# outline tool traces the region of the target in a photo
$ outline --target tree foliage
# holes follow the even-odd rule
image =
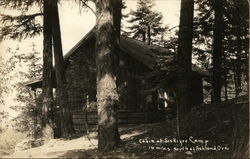
[[[64,109],[61,110],[61,112],[69,112],[65,110],[67,103],[66,96],[60,96],[61,92],[65,95],[65,92],[63,88],[65,84],[62,79],[60,75],[64,74],[63,61],[63,56],[60,35],[60,29],[58,13],[57,5],[58,1],[57,0],[49,1],[44,1],[38,0],[32,1],[26,0],[24,1],[12,0],[7,3],[7,1],[3,1],[0,5],[6,8],[20,11],[20,15],[16,16],[2,14],[1,17],[2,22],[5,24],[0,30],[1,34],[0,40],[5,38],[16,39],[20,40],[29,37],[33,37],[43,32],[44,38],[44,69],[43,76],[44,74],[43,81],[43,92],[46,91],[45,96],[49,94],[51,95],[51,102],[52,100],[52,91],[48,92],[49,89],[52,90],[51,82],[52,66],[52,56],[49,55],[52,51],[50,47],[52,42],[52,33],[53,35],[53,39],[55,59],[56,76],[58,89],[57,93],[58,97],[57,100]],[[33,8],[33,7],[40,8],[42,13],[27,14],[29,10]],[[85,6],[87,1],[80,0],[79,3]],[[56,4],[56,8],[51,8],[51,3]],[[43,24],[41,24],[41,19],[42,18],[38,19],[39,17],[43,17]],[[50,24],[52,21],[51,17],[53,17],[53,25]],[[46,85],[51,88],[46,88],[45,84]],[[64,120],[62,123],[68,122]],[[52,10],[54,11],[52,14]],[[50,115],[53,113],[49,113]],[[70,128],[72,129],[72,125]],[[63,83],[59,82],[62,81]],[[64,101],[66,102],[59,102]],[[68,131],[72,132],[71,130]]]
[[[150,46],[152,39],[157,40],[153,38],[155,38],[159,35],[160,35],[164,32],[166,28],[164,26],[163,28],[162,21],[163,17],[161,13],[157,11],[152,10],[152,8],[154,5],[154,4],[153,0],[139,0],[137,4],[137,8],[136,11],[131,11],[130,16],[132,17],[127,21],[133,25],[127,28],[131,29],[130,30],[129,35],[133,36],[132,37],[132,38],[141,40],[145,42],[147,38],[147,42]]]
[[[12,74],[12,79],[16,79],[12,86],[12,88],[16,90],[16,96],[14,97],[15,105],[12,105],[11,108],[19,112],[19,115],[13,119],[15,128],[20,131],[25,131],[30,133],[34,135],[36,130],[40,130],[36,127],[41,113],[41,105],[37,105],[39,93],[35,94],[32,94],[32,91],[23,84],[24,81],[39,79],[41,78],[41,74],[42,68],[40,53],[36,51],[34,43],[32,46],[32,51],[24,53],[20,53],[20,49],[13,50],[9,48],[8,52],[12,56],[8,59],[8,63],[13,69],[9,70],[9,74]]]
[[[16,10],[17,11],[19,15],[14,15],[0,14],[1,22],[3,25],[0,29],[0,40],[6,39],[7,38],[20,40],[29,37],[33,37],[40,34],[42,31],[41,18],[39,17],[43,15],[44,14],[40,12],[29,14],[27,14],[29,10],[33,8],[34,7],[41,7],[42,1],[43,0],[22,0],[24,1],[18,0],[4,0],[0,2],[0,6],[6,9],[12,10]]]
[[[27,11],[32,7],[36,6],[40,6],[42,4],[42,0],[3,0],[0,2],[0,6],[1,6],[7,9],[11,9],[18,10],[23,12]]]
[[[8,62],[7,62],[2,58],[0,56],[0,75],[1,73],[0,82],[0,104],[4,104],[4,96],[9,93],[11,92],[11,90],[8,86],[8,83],[11,78],[11,75],[10,77],[9,73],[12,68],[10,66],[9,68]]]
[[[248,44],[248,22],[249,18],[247,0],[240,1],[234,0],[233,1],[225,0],[221,1],[222,6],[221,10],[222,14],[223,27],[222,34],[222,52],[223,52],[221,64],[222,68],[221,70],[222,84],[223,87],[222,92],[222,99],[234,98],[234,94],[242,94],[246,89],[242,84],[246,83],[247,73]],[[214,34],[213,31],[215,26],[214,25],[214,6],[216,2],[212,0],[207,0],[205,1],[196,1],[197,5],[197,15],[194,19],[194,56],[201,65],[209,70],[213,69],[212,68],[213,38]],[[211,87],[206,87],[209,88],[211,91]]]

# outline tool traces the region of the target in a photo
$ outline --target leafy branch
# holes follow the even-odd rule
[[[37,14],[24,15],[14,16],[2,14],[0,15],[2,24],[6,24],[1,28],[0,27],[0,32],[1,36],[0,37],[0,41],[7,38],[14,39],[23,39],[29,37],[33,37],[40,34],[42,31],[42,27],[40,23],[38,22],[37,22],[36,18],[43,15],[43,13],[35,13]]]

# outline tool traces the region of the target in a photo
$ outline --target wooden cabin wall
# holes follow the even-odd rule
[[[96,74],[94,54],[93,40],[89,39],[91,40],[86,41],[81,47],[77,49],[75,53],[71,56],[70,57],[68,64],[66,68],[67,85],[67,89],[69,98],[69,106],[71,110],[82,110],[87,101],[86,97],[89,96],[89,101],[91,102],[95,102],[96,100]]]
[[[96,72],[94,43],[94,39],[88,39],[82,46],[77,49],[75,53],[71,55],[67,63],[66,71],[67,83],[67,88],[69,99],[69,105],[70,109],[73,114],[73,118],[74,126],[77,131],[85,131],[87,119],[89,126],[94,125],[93,126],[97,124],[97,110],[90,111],[89,110],[87,114],[83,111],[83,107],[86,106],[86,96],[89,95],[89,102],[95,105],[96,99]],[[126,124],[145,123],[157,121],[159,120],[159,114],[153,112],[152,108],[157,108],[154,104],[154,102],[147,102],[147,97],[152,96],[151,93],[141,93],[145,84],[144,81],[144,77],[147,72],[150,71],[145,65],[139,62],[129,55],[127,53],[121,52],[120,56],[121,60],[120,70],[118,72],[117,80],[118,90],[120,94],[120,103],[118,107],[118,120],[119,124]]]
[[[69,106],[73,110],[77,110],[81,109],[86,101],[86,95],[89,95],[90,101],[96,101],[96,76],[95,72],[96,70],[95,65],[94,44],[94,40],[90,40],[85,42],[81,47],[77,49],[75,54],[71,55],[66,69],[66,74],[68,85],[67,89],[69,97]],[[120,101],[119,110],[127,110],[134,111],[132,110],[143,111],[147,111],[151,106],[152,108],[152,103],[148,104],[145,99],[151,94],[142,94],[140,90],[143,90],[143,77],[147,71],[151,71],[141,63],[140,63],[132,57],[126,53],[122,52],[120,56],[121,60],[123,64],[120,67],[119,74],[117,78],[117,83],[119,87],[119,92],[121,95]]]
[[[145,74],[150,71],[145,65],[139,62],[129,55],[128,54],[121,51],[120,58],[120,68],[118,76],[118,82],[119,90],[121,95],[120,100],[120,105],[119,110],[140,111],[144,112],[146,111],[150,111],[150,107],[154,107],[154,102],[148,103],[146,99],[154,96],[150,93],[142,93],[144,88],[144,86]]]

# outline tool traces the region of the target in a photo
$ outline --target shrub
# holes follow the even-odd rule
[[[12,129],[7,129],[7,130],[0,132],[0,156],[8,155],[14,152],[14,151],[16,144],[23,140],[25,137],[26,139],[26,134],[16,131]]]

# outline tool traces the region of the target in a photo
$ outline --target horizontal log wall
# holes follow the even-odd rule
[[[86,105],[86,98],[87,94],[90,102],[96,100],[96,77],[95,62],[95,58],[93,45],[93,41],[90,40],[85,43],[80,47],[77,49],[73,55],[71,55],[66,68],[67,85],[67,89],[69,100],[68,106],[70,107],[70,110],[77,110],[82,109],[83,106]]]
[[[88,122],[86,122],[85,115],[83,111],[87,104],[87,95],[88,97],[88,104],[95,103],[96,99],[96,75],[95,58],[94,39],[89,39],[91,40],[87,41],[75,51],[75,53],[71,55],[67,62],[66,70],[67,84],[67,89],[69,100],[68,106],[73,113],[73,120],[76,131],[84,131],[88,128],[89,129],[95,128],[97,124],[97,112],[88,112],[87,115]],[[124,65],[121,65],[117,76],[118,88],[120,95],[120,102],[118,108],[119,124],[130,124],[145,123],[157,121],[164,115],[159,115],[159,112],[157,112],[157,108],[153,102],[148,102],[147,99],[152,94],[143,94],[139,92],[144,89],[143,80],[143,75],[150,70],[144,65],[136,60],[125,52],[121,52],[120,61]]]
[[[164,120],[164,113],[162,112],[148,112],[134,111],[136,112],[129,111],[125,111],[122,110],[118,111],[118,121],[119,125],[126,124],[135,124],[150,123],[159,121]],[[77,131],[86,131],[86,129],[92,130],[96,130],[98,122],[98,120],[97,111],[92,111],[85,113],[87,112],[81,111],[74,111],[72,112],[73,116],[74,127],[76,130]]]
[[[140,111],[148,111],[152,105],[152,103],[147,103],[146,100],[147,96],[151,94],[143,94],[140,92],[144,89],[143,82],[144,78],[143,78],[148,71],[149,73],[149,69],[146,66],[141,63],[137,61],[132,57],[126,53],[122,51],[121,52],[120,57],[120,61],[122,64],[119,69],[118,74],[118,84],[120,92],[120,102],[119,109],[127,110]]]

